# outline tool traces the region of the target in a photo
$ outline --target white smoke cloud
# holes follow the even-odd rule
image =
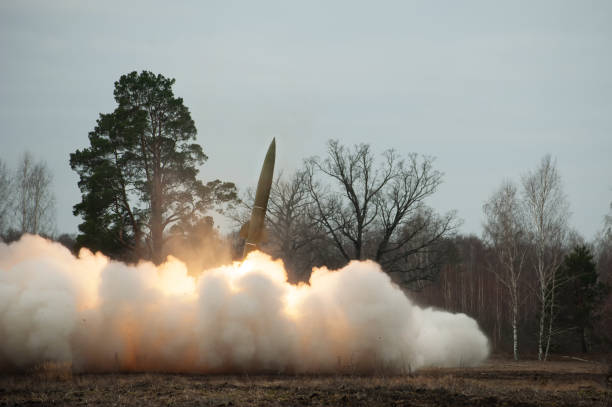
[[[488,342],[474,320],[464,315],[416,307],[374,262],[352,262],[340,270],[316,269],[308,285],[293,286],[287,283],[282,263],[258,252],[251,253],[246,261],[205,271],[198,277],[189,276],[184,263],[172,258],[157,268],[147,261],[132,267],[83,250],[77,259],[63,246],[36,236],[26,236],[11,245],[0,244],[0,369],[27,367],[47,361],[72,363],[74,369],[86,371],[147,370],[209,372],[282,371],[297,372],[376,371],[404,372],[426,366],[469,366],[483,361],[489,354]]]

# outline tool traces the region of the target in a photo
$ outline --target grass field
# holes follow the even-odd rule
[[[376,406],[612,406],[612,379],[609,367],[604,363],[580,361],[569,359],[548,362],[526,361],[515,362],[495,358],[477,368],[424,369],[410,375],[388,375],[380,374],[368,376],[337,375],[214,375],[143,373],[77,374],[72,372],[69,366],[45,365],[27,373],[11,374],[0,374],[0,406],[93,405],[105,406],[124,405],[181,406],[253,406],[257,405]]]

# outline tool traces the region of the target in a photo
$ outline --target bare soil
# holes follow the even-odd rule
[[[78,374],[72,372],[69,366],[45,365],[26,373],[13,374],[0,373],[0,406],[94,405],[101,406],[131,405],[170,406],[257,406],[264,405],[287,406],[519,406],[612,406],[612,379],[609,368],[605,363],[577,361],[569,358],[552,362],[492,360],[477,368],[424,369],[410,375],[286,375],[214,375],[142,373]]]

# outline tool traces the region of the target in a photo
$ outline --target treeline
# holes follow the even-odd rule
[[[279,177],[273,186],[268,209],[269,237],[263,249],[285,261],[292,281],[307,281],[312,268],[318,266],[339,267],[354,259],[376,260],[391,277],[422,304],[465,313],[475,317],[492,341],[495,350],[509,351],[518,359],[520,354],[533,354],[544,361],[551,352],[609,350],[612,339],[612,299],[609,288],[612,283],[612,219],[608,216],[596,241],[587,243],[568,225],[569,207],[555,163],[546,155],[535,170],[522,175],[519,185],[505,180],[483,205],[484,229],[482,237],[456,235],[457,220],[454,213],[440,215],[425,205],[425,199],[434,193],[441,180],[441,174],[433,169],[431,158],[410,155],[403,159],[391,150],[376,158],[368,145],[358,145],[351,149],[331,140],[327,157],[306,160],[303,168],[290,177]]]
[[[477,236],[459,236],[452,240],[458,255],[455,261],[444,266],[437,282],[410,294],[420,304],[468,314],[476,319],[490,340],[494,351],[513,354],[517,357],[537,357],[541,306],[536,292],[537,284],[534,277],[527,272],[518,280],[518,291],[521,295],[515,319],[512,299],[505,284],[500,281],[490,266],[496,262],[494,250]],[[608,354],[612,346],[612,296],[606,287],[612,286],[612,240],[608,236],[605,242],[599,239],[595,247],[591,244],[574,246],[574,249],[566,248],[567,255],[559,270],[558,283],[553,310],[552,330],[546,325],[543,359],[553,353],[595,352]]]
[[[568,225],[569,209],[555,162],[547,155],[535,170],[522,174],[520,182],[504,181],[483,205],[484,227],[482,237],[457,235],[459,220],[455,212],[439,213],[426,204],[444,180],[431,157],[389,150],[376,154],[368,144],[347,146],[336,140],[329,140],[325,156],[306,158],[300,170],[276,177],[269,199],[263,250],[284,261],[292,282],[307,281],[313,267],[339,268],[353,260],[373,260],[418,302],[474,316],[491,340],[494,350],[513,352],[515,358],[529,353],[545,360],[551,352],[610,350],[612,339],[612,215],[605,219],[600,236],[593,242],[586,242]],[[70,155],[70,166],[78,175],[82,199],[72,209],[82,219],[76,239],[64,234],[57,239],[76,252],[83,246],[122,261],[135,262],[144,259],[159,263],[171,254],[184,261],[195,272],[241,257],[244,241],[237,232],[248,219],[253,198],[247,192],[241,199],[233,182],[215,180],[204,183],[198,178],[199,168],[208,158],[195,140],[196,129],[187,107],[172,92],[174,80],[147,71],[124,74],[115,84],[116,110],[99,116],[96,126],[89,134],[89,146]],[[55,237],[54,204],[49,169],[26,153],[14,171],[0,165],[0,231],[5,241],[16,240],[23,232]],[[214,210],[235,220],[235,231],[222,237],[211,215]]]

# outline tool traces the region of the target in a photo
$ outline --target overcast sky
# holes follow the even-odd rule
[[[436,168],[444,172],[444,184],[428,202],[441,212],[456,209],[464,222],[460,232],[481,234],[483,203],[504,179],[519,181],[522,174],[535,168],[548,152],[556,159],[572,211],[570,224],[589,240],[601,227],[612,197],[612,2],[608,1],[308,1],[181,2],[131,1],[0,1],[0,158],[12,167],[25,149],[46,161],[54,174],[58,232],[76,232],[80,220],[72,216],[72,206],[80,200],[76,174],[69,169],[68,154],[89,144],[87,137],[100,113],[114,110],[113,84],[123,73],[146,70],[176,78],[175,95],[183,98],[198,128],[198,141],[210,158],[199,173],[203,182],[217,178],[235,182],[242,189],[255,186],[265,151],[272,137],[277,138],[277,168],[288,172],[300,166],[305,157],[324,154],[326,140],[336,137],[345,144],[370,143],[377,153],[392,147],[402,153],[415,152],[436,157]]]

